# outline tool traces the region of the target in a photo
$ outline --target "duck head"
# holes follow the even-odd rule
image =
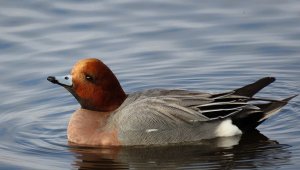
[[[47,80],[55,84],[61,85],[71,93],[77,100],[80,104],[82,108],[95,111],[107,112],[112,111],[118,108],[123,102],[126,98],[126,95],[121,86],[118,80],[111,70],[101,61],[97,59],[93,58],[90,58],[81,60],[76,63],[71,71],[71,75],[61,76],[48,76]]]

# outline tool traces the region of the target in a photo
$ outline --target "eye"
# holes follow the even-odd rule
[[[87,76],[86,74],[85,79],[91,82],[93,82],[93,80],[94,80],[92,76],[88,75]]]

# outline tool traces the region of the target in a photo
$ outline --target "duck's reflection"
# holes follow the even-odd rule
[[[257,131],[244,135],[224,138],[220,138],[212,140],[201,141],[201,143],[194,143],[183,145],[143,147],[102,148],[91,148],[70,146],[70,149],[76,157],[74,166],[79,169],[125,169],[129,168],[138,169],[153,169],[194,168],[198,169],[202,168],[209,169],[229,169],[233,168],[244,169],[255,168],[259,167],[266,168],[266,167],[270,168],[288,164],[291,154],[288,150],[288,145],[279,144],[278,142],[270,140],[268,138]]]

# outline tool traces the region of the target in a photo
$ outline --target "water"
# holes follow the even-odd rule
[[[188,144],[183,146],[111,148],[82,148],[69,145],[66,139],[66,128],[69,118],[74,110],[79,107],[75,99],[62,88],[51,84],[45,80],[48,75],[63,75],[68,73],[74,63],[81,58],[92,57],[100,58],[115,72],[127,93],[152,88],[177,88],[213,92],[233,89],[254,81],[264,76],[276,76],[278,81],[262,91],[260,96],[281,98],[300,93],[300,29],[300,2],[295,0],[287,1],[272,0],[260,1],[236,1],[232,0],[218,1],[182,1],[176,0],[150,1],[125,0],[121,1],[95,0],[77,1],[65,0],[59,1],[43,0],[13,0],[0,2],[0,110],[0,169],[95,169],[99,168],[108,169],[201,169],[298,169],[300,165],[300,124],[299,106],[300,97],[296,98],[279,113],[258,127],[261,132],[242,136],[204,141],[197,144]]]

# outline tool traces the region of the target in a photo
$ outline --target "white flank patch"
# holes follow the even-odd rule
[[[215,132],[215,133],[217,137],[225,137],[237,135],[242,134],[242,131],[236,126],[232,124],[232,120],[228,119],[227,119],[223,121],[216,127]]]
[[[158,129],[147,129],[146,132],[148,133],[158,131]]]

